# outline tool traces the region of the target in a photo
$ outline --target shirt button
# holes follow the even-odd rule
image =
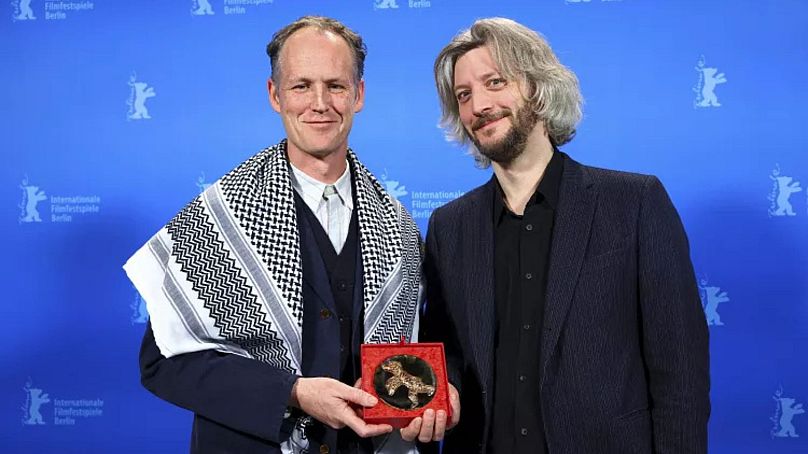
[[[525,230],[530,231],[534,230],[533,229],[533,225],[532,224],[528,224],[525,226]]]
[[[322,454],[329,454],[329,450],[330,451],[328,446],[324,444],[322,444],[319,449],[319,452]]]
[[[340,345],[340,351],[341,353],[345,351],[345,349],[344,345]]]
[[[342,291],[346,290],[347,286],[345,282],[340,282],[338,285],[339,290],[343,290]]]
[[[325,319],[323,320],[330,318],[332,314],[330,310],[326,309],[321,309],[320,314],[321,319]]]
[[[526,376],[524,375],[520,375],[519,377],[519,381],[522,382],[526,381]]]
[[[526,272],[525,277],[527,280],[531,280],[533,276],[532,273],[527,273]]]
[[[523,324],[523,329],[525,330],[529,330],[531,329],[531,325],[529,324],[525,324],[524,326]]]
[[[526,428],[521,428],[520,433],[522,436],[526,436],[528,431],[527,430]]]

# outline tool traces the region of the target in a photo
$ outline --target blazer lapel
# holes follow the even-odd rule
[[[494,261],[493,200],[496,183],[493,176],[474,201],[474,206],[469,208],[474,212],[473,222],[461,227],[466,232],[460,235],[464,239],[460,250],[472,252],[465,257],[468,272],[467,277],[473,280],[470,285],[465,286],[467,306],[468,332],[483,387],[489,390],[488,397],[492,396],[493,368],[493,355],[495,336],[495,328]]]
[[[596,204],[596,192],[585,170],[582,166],[565,155],[564,170],[559,195],[559,207],[555,217],[550,255],[544,315],[544,327],[541,346],[542,376],[542,386],[546,377],[546,367],[555,349],[569,309],[586,250],[592,221]]]

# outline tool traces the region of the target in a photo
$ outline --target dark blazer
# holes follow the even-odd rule
[[[661,183],[655,177],[599,169],[581,165],[562,153],[564,168],[552,237],[541,348],[540,402],[527,402],[523,405],[541,405],[549,453],[705,453],[707,448],[707,423],[710,411],[708,332],[689,255],[688,242],[679,217]],[[494,363],[493,355],[495,335],[493,198],[497,181],[493,180],[435,211],[429,222],[425,268],[429,297],[421,322],[421,341],[441,341],[446,345],[450,381],[456,385],[462,398],[460,424],[446,435],[443,453],[485,452],[491,424]]]
[[[191,441],[191,452],[200,454],[249,453],[280,454],[279,444],[288,438],[292,427],[283,419],[296,376],[256,360],[210,350],[179,355],[166,359],[159,351],[149,325],[142,343],[140,355],[141,382],[148,390],[163,399],[195,413]],[[304,323],[302,372],[304,376],[330,377],[340,380],[340,347],[339,322],[336,316],[322,316],[324,310],[336,315],[337,311],[327,272],[311,229],[304,217],[299,215],[303,272]],[[358,351],[361,340],[361,320],[363,270],[361,256],[358,252],[356,263],[354,305],[357,310],[354,315],[354,348]],[[306,431],[310,441],[310,452],[320,452],[321,443],[329,446],[329,452],[336,452],[336,432],[316,422],[316,427]]]

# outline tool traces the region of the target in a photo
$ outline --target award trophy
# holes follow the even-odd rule
[[[361,344],[362,380],[362,389],[378,398],[379,402],[375,407],[363,409],[363,419],[369,424],[389,424],[396,428],[406,427],[413,419],[423,414],[428,409],[447,411],[447,418],[451,418],[445,357],[442,343],[400,343],[398,344]]]

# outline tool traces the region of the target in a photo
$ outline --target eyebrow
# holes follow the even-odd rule
[[[486,73],[485,73],[479,78],[482,80],[486,80],[490,78],[495,76],[497,77],[501,77],[500,73],[496,71],[491,71]],[[458,84],[460,85],[455,85],[453,89],[456,91],[461,88],[468,88],[468,85],[464,84]]]
[[[326,83],[350,83],[350,78],[331,77],[333,78],[328,78],[323,81]],[[289,83],[301,83],[299,82],[308,83],[313,83],[314,81],[313,79],[306,77],[299,77],[295,78],[289,79]]]

